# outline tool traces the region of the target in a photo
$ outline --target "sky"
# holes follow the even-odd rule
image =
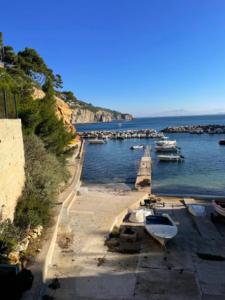
[[[3,33],[5,44],[13,46],[16,51],[29,47],[35,48],[54,72],[61,74],[64,82],[64,90],[72,90],[79,99],[95,105],[131,113],[137,117],[166,115],[204,114],[225,112],[225,0],[219,0],[80,0],[71,0],[57,1],[47,0],[31,1],[25,0],[17,1],[13,0],[1,2],[1,10],[0,29]]]

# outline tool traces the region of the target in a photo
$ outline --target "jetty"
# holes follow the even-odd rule
[[[135,188],[139,191],[146,192],[150,194],[151,194],[151,164],[152,166],[150,151],[151,151],[150,146],[147,146],[145,150],[144,154],[140,161],[139,168],[135,184]]]
[[[225,126],[223,125],[190,125],[186,126],[174,126],[165,128],[160,132],[167,133],[182,133],[199,134],[205,134],[203,133],[210,134],[224,134],[225,132]]]
[[[106,130],[100,131],[92,131],[78,132],[79,135],[84,139],[117,139],[119,140],[137,138],[163,138],[164,136],[163,132],[159,132],[154,129],[143,129],[141,130],[127,130],[121,131],[123,130],[104,131]]]

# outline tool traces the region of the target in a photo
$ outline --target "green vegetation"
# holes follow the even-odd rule
[[[47,224],[51,215],[51,209],[56,199],[59,184],[68,178],[68,174],[66,170],[53,154],[49,153],[45,150],[44,144],[36,135],[30,135],[24,137],[25,153],[25,166],[26,182],[23,194],[18,203],[14,220],[16,225],[22,228],[26,228],[29,226],[33,227],[40,224],[45,225]]]
[[[1,222],[0,223],[0,254],[3,253],[7,253],[7,254],[14,249],[14,248],[17,244],[20,236],[21,234],[20,229],[13,225],[9,219],[8,219]],[[1,262],[1,257],[0,260]]]
[[[0,90],[5,90],[7,93],[16,94],[18,102],[18,114],[22,121],[24,140],[26,165],[25,169],[26,175],[26,181],[24,190],[17,207],[15,215],[15,225],[23,229],[30,226],[43,225],[47,224],[51,215],[51,210],[57,195],[59,184],[65,182],[68,178],[68,174],[66,168],[65,158],[68,153],[68,143],[75,136],[68,132],[64,126],[63,121],[56,118],[56,105],[54,96],[58,93],[57,90],[62,88],[63,84],[61,76],[54,73],[47,65],[43,59],[34,49],[26,48],[22,51],[16,53],[11,46],[5,46],[3,43],[2,35],[0,32],[0,58],[4,63],[5,68],[0,68]],[[44,99],[40,100],[32,100],[34,87],[41,88],[45,93]]]

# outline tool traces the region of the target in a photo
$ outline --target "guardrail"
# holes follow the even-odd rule
[[[14,119],[18,118],[17,107],[17,95],[14,93],[4,90],[0,89],[0,119]]]

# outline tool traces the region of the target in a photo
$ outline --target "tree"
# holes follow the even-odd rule
[[[63,91],[61,94],[62,98],[66,101],[64,102],[76,102],[77,100],[77,99],[73,92],[71,91]]]
[[[25,50],[18,52],[18,66],[28,75],[39,84],[42,86],[45,83],[47,79],[51,78],[52,82],[53,80],[53,76],[52,72],[47,66],[44,61],[38,53],[34,49],[30,48],[25,48]]]
[[[15,53],[13,48],[10,46],[4,46],[3,49],[3,53],[2,58],[3,56],[3,61],[8,64],[12,64],[12,65],[16,63],[17,57],[16,53]]]
[[[65,152],[65,148],[74,136],[66,130],[64,126],[63,121],[58,119],[55,112],[56,106],[54,97],[46,97],[39,101],[39,111],[41,120],[37,126],[35,130],[35,134],[39,136],[43,141],[45,145],[46,149],[55,154],[59,157]]]
[[[4,33],[0,32],[0,61],[3,61],[3,34]]]
[[[61,76],[62,75],[56,74],[54,77],[53,83],[55,88],[58,89],[62,89],[63,87],[63,82]]]

